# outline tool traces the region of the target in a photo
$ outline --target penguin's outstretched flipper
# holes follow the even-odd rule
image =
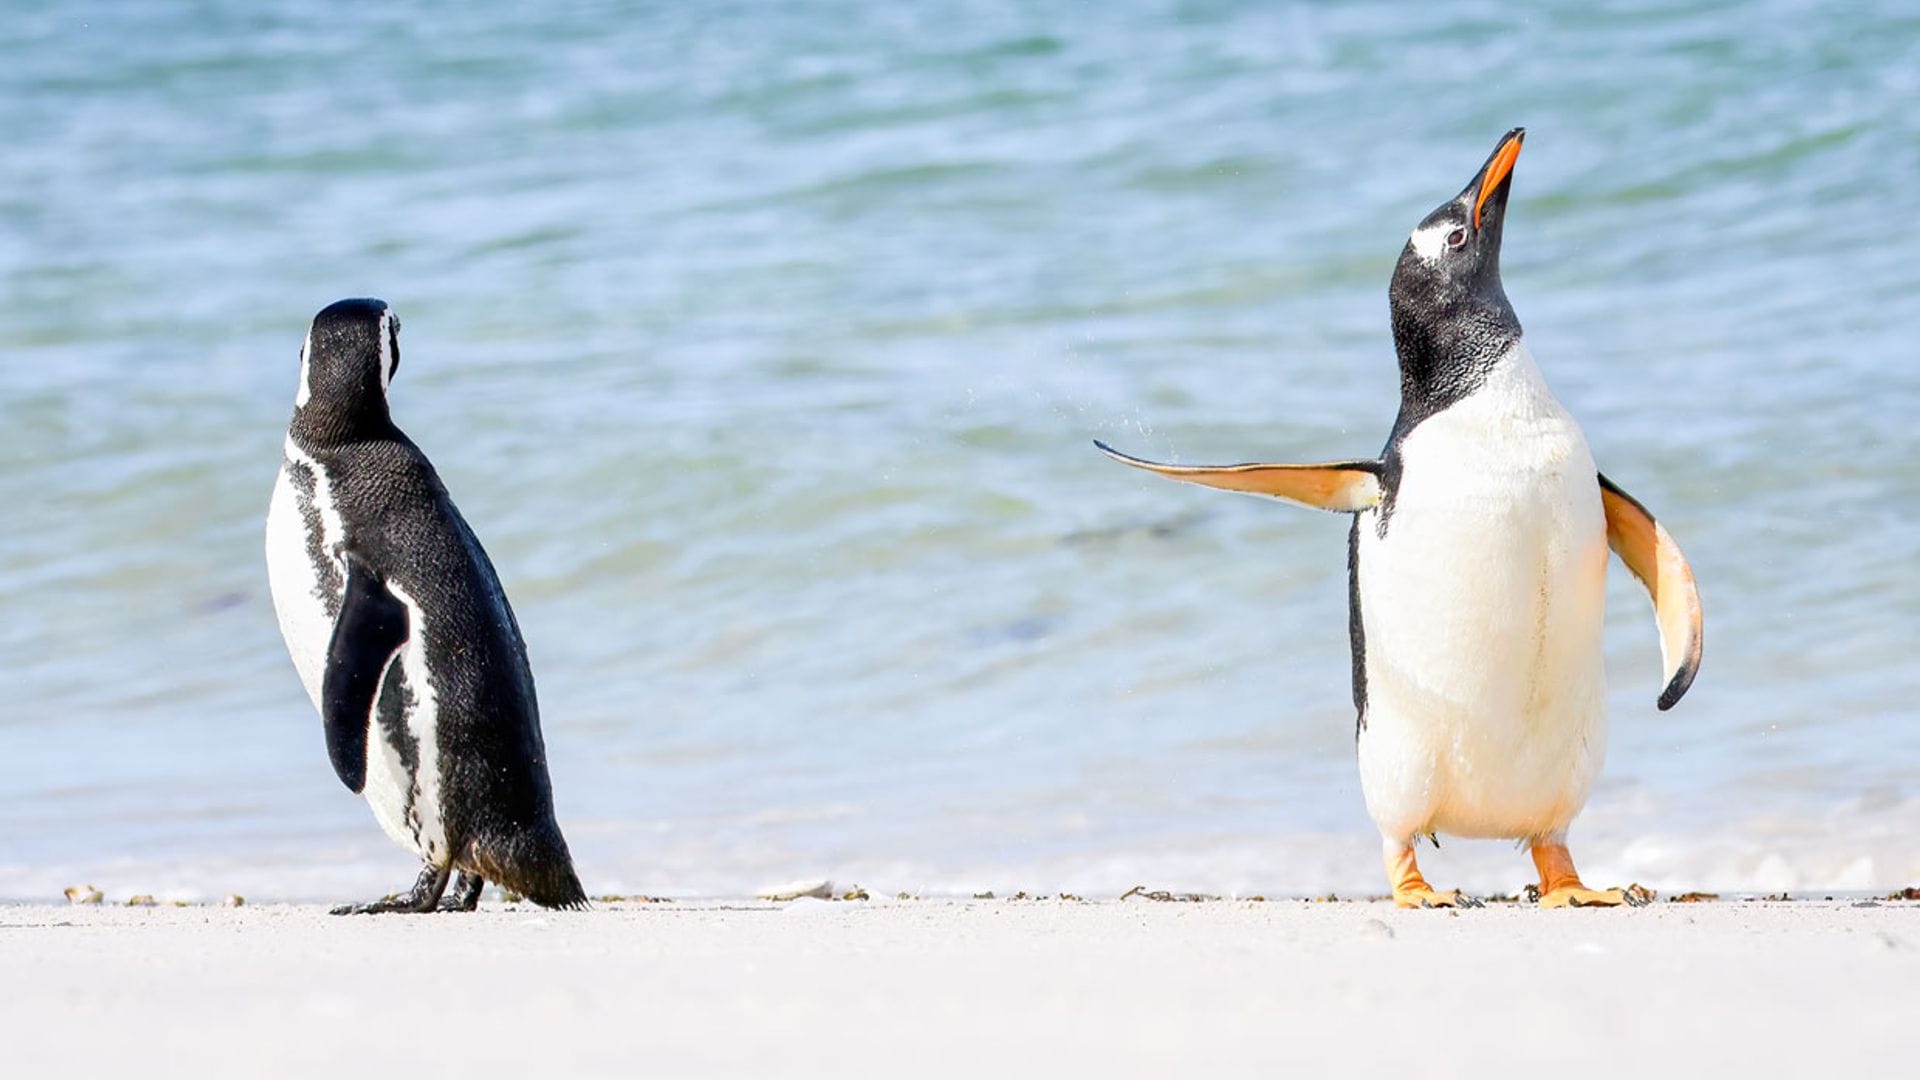
[[[1703,643],[1703,614],[1694,576],[1682,551],[1670,535],[1640,503],[1601,474],[1600,479],[1609,545],[1652,596],[1659,631],[1666,684],[1657,702],[1660,710],[1670,709],[1688,690],[1700,665]]]
[[[344,594],[330,643],[322,687],[322,713],[330,760],[343,783],[357,794],[365,788],[366,745],[374,707],[386,670],[409,636],[408,609],[361,558],[349,550],[345,556],[347,570]]]
[[[1156,463],[1124,454],[1096,440],[1094,446],[1118,462],[1177,480],[1227,490],[1273,497],[1314,509],[1353,513],[1375,506],[1381,499],[1380,461],[1360,460],[1313,464],[1244,464],[1225,466],[1185,466]]]

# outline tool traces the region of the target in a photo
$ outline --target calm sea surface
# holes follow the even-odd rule
[[[1182,461],[1372,456],[1396,410],[1385,284],[1408,229],[1463,184],[1508,126],[1527,125],[1504,254],[1506,283],[1542,366],[1610,475],[1659,512],[1693,559],[1709,614],[1704,673],[1678,710],[1657,714],[1658,643],[1644,597],[1615,566],[1608,631],[1614,730],[1606,776],[1574,834],[1591,877],[1677,888],[1881,888],[1920,879],[1920,16],[1907,4],[1447,5],[828,3],[663,5],[643,15],[587,4],[386,5],[14,3],[0,44],[0,897],[47,898],[77,881],[168,896],[350,897],[410,882],[414,867],[336,780],[272,617],[261,551],[263,520],[310,315],[340,296],[384,296],[406,321],[395,415],[435,461],[499,567],[532,647],[560,812],[589,890],[723,896],[809,875],[899,890],[1380,891],[1376,839],[1357,790],[1345,633],[1345,520],[1157,481],[1100,459],[1088,440]],[[1426,862],[1439,883],[1512,889],[1531,867],[1504,844],[1450,843]]]

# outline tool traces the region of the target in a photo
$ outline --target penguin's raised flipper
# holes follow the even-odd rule
[[[1244,464],[1225,466],[1185,466],[1156,463],[1124,454],[1096,440],[1094,446],[1118,462],[1178,480],[1231,491],[1270,496],[1314,509],[1351,513],[1361,511],[1378,504],[1381,498],[1380,461],[1360,460],[1313,464]]]
[[[343,783],[356,794],[364,790],[366,749],[372,714],[385,671],[409,636],[408,609],[362,559],[350,551],[345,556],[347,570],[344,594],[330,643],[322,686],[322,713],[330,760]]]
[[[1700,665],[1703,643],[1703,614],[1694,576],[1682,551],[1670,535],[1640,503],[1601,474],[1600,479],[1609,545],[1651,595],[1660,633],[1663,664],[1667,682],[1657,702],[1660,710],[1668,710],[1688,691]]]

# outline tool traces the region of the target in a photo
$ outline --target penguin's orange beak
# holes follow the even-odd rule
[[[1484,169],[1473,212],[1473,224],[1476,229],[1480,228],[1482,208],[1502,182],[1508,178],[1519,155],[1525,134],[1524,128],[1515,128],[1505,136]]]

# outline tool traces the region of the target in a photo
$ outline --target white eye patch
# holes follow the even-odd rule
[[[1459,226],[1455,223],[1443,219],[1415,230],[1410,236],[1409,240],[1414,249],[1425,261],[1436,261],[1446,248],[1446,237]]]

